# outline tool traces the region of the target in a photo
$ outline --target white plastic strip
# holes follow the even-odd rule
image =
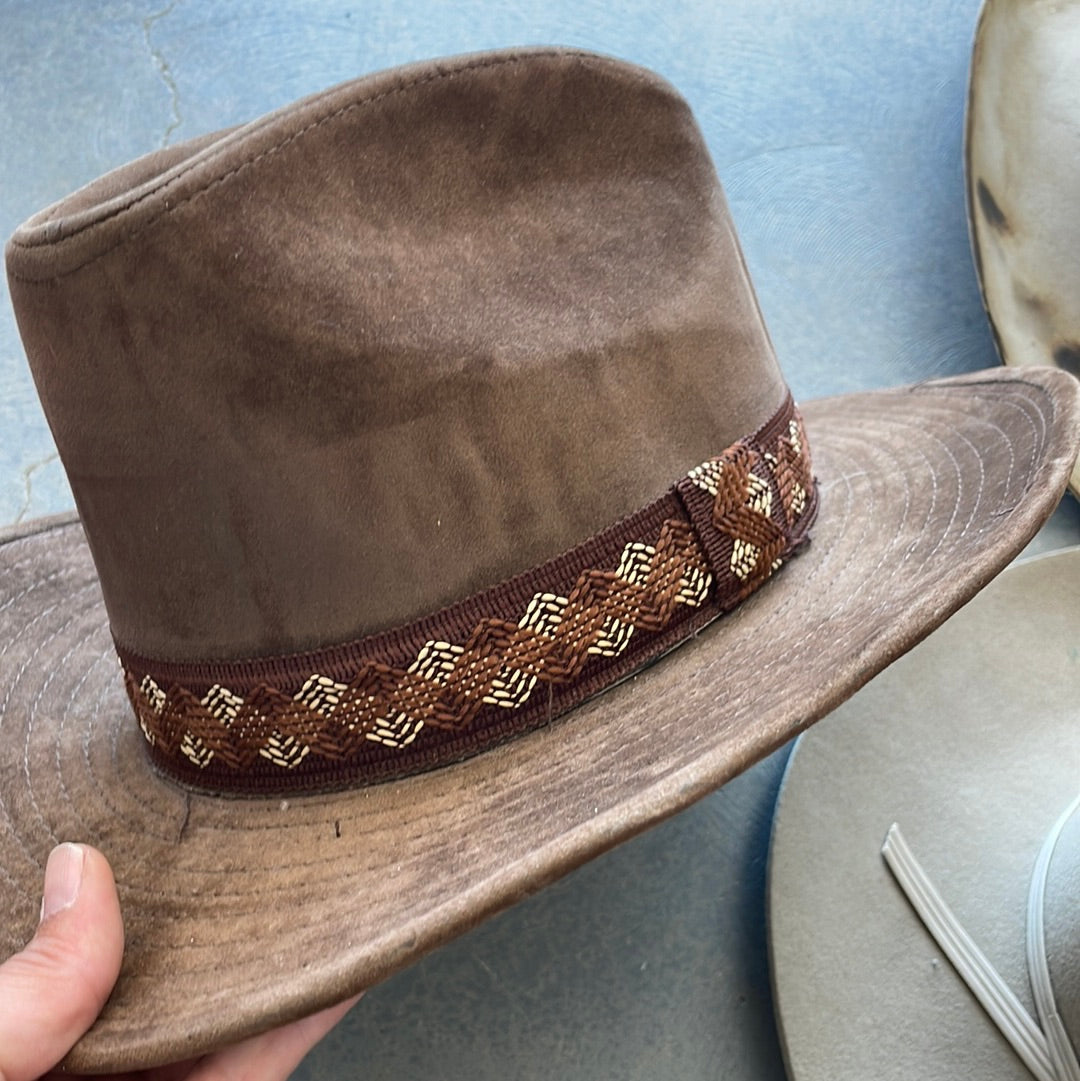
[[[1057,841],[1066,823],[1080,805],[1079,795],[1059,819],[1047,837],[1041,849],[1033,872],[1029,894],[1027,926],[1027,960],[1033,996],[1055,1071],[1055,1077],[1063,1081],[1080,1081],[1080,1063],[1058,1012],[1052,987],[1046,952],[1044,924],[1044,903],[1047,872]]]
[[[892,824],[881,851],[896,880],[929,932],[982,1006],[1035,1078],[1039,1081],[1063,1081],[1055,1072],[1045,1037],[1024,1007],[951,912],[906,844],[897,825]]]

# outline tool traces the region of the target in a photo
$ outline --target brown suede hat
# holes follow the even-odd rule
[[[960,606],[1008,562],[1056,505],[1077,452],[1078,384],[1061,370],[996,371],[794,406],[772,352],[710,159],[685,101],[653,74],[597,55],[545,48],[409,66],[340,86],[245,126],[157,152],[99,180],[21,226],[6,248],[12,299],[37,383],[81,516],[10,533],[0,545],[0,906],[6,912],[0,954],[17,950],[34,930],[44,859],[58,839],[90,840],[104,850],[117,874],[128,937],[123,973],[101,1019],[67,1059],[73,1069],[115,1070],[188,1057],[313,1010],[365,987],[598,853],[701,797],[831,709]]]

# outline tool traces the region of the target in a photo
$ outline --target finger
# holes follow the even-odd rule
[[[308,1052],[338,1023],[361,996],[357,995],[349,1000],[275,1030],[253,1037],[204,1059],[188,1077],[188,1081],[284,1081]]]
[[[123,948],[123,928],[113,875],[103,854],[88,846],[62,843],[50,854],[46,870],[41,922],[29,945],[0,965],[0,1076],[5,1081],[32,1081],[58,1062],[95,1020],[118,975]]]

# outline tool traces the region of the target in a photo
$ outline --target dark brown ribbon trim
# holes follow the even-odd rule
[[[232,662],[160,663],[118,648],[128,693],[155,764],[170,777],[198,789],[230,794],[287,794],[357,786],[420,772],[467,757],[548,722],[651,662],[752,593],[804,540],[816,514],[817,498],[802,421],[790,397],[764,427],[693,470],[660,499],[560,556],[479,594],[407,625],[309,653]]]

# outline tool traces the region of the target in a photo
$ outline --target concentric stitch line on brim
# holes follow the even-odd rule
[[[1030,1015],[1035,1014],[1024,944],[1032,870],[1047,835],[1077,793],[1080,731],[1075,719],[1080,695],[1080,619],[1080,547],[1018,563],[926,642],[802,739],[789,760],[775,818],[769,872],[769,914],[774,996],[789,1074],[793,1081],[903,1081],[919,1076],[974,1081],[1031,1081],[1031,1075],[928,933],[881,858],[881,845],[895,821],[939,894]]]
[[[745,604],[653,667],[550,726],[467,762],[389,785],[303,800],[239,802],[189,795],[151,774],[123,692],[87,548],[75,525],[27,536],[0,547],[0,868],[6,954],[33,932],[45,855],[57,839],[86,839],[102,847],[116,868],[129,938],[122,977],[99,1023],[68,1058],[72,1069],[117,1069],[183,1058],[295,1017],[370,984],[588,859],[709,792],[832,708],[964,602],[1024,545],[1057,502],[1075,451],[1076,383],[1058,371],[999,372],[807,404],[804,413],[822,489],[822,511],[810,547]]]

